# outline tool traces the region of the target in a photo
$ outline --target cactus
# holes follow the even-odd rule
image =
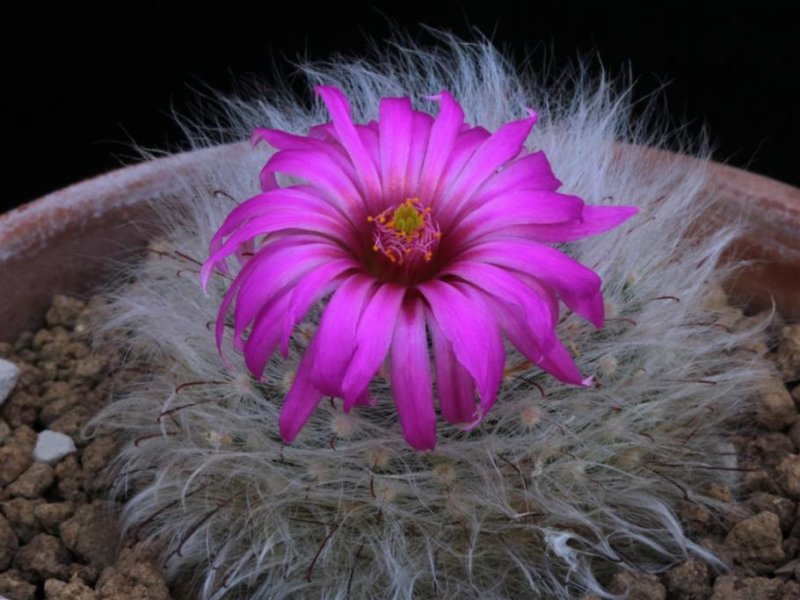
[[[373,119],[381,96],[410,96],[422,109],[434,111],[427,95],[448,88],[464,107],[467,121],[492,130],[534,106],[540,115],[531,150],[544,149],[566,192],[594,204],[639,206],[640,215],[610,232],[559,247],[602,276],[607,325],[597,331],[571,312],[562,317],[557,330],[583,375],[594,375],[594,385],[584,388],[560,383],[507,344],[504,377],[495,405],[479,426],[469,431],[438,421],[436,450],[420,453],[407,445],[399,425],[386,372],[370,384],[376,405],[343,412],[340,398],[325,399],[291,446],[281,440],[277,421],[303,352],[318,326],[322,304],[311,311],[292,337],[287,358],[271,357],[259,382],[252,377],[238,352],[228,351],[224,365],[214,343],[213,323],[230,280],[218,273],[203,294],[196,277],[213,235],[233,204],[258,193],[258,174],[270,152],[260,145],[240,160],[187,179],[175,206],[153,204],[164,226],[146,258],[126,271],[95,320],[98,339],[129,343],[127,366],[146,373],[97,416],[92,426],[110,429],[125,443],[114,463],[115,493],[124,498],[127,534],[161,544],[168,575],[191,578],[201,598],[574,598],[588,593],[607,598],[606,578],[619,568],[656,572],[693,555],[718,565],[715,555],[685,534],[678,515],[683,504],[715,505],[702,491],[709,482],[735,483],[736,458],[726,436],[734,420],[750,409],[749,400],[766,366],[751,348],[766,327],[763,320],[744,319],[720,297],[718,282],[732,270],[718,264],[740,225],[721,225],[710,216],[714,200],[702,161],[664,153],[656,163],[646,147],[669,147],[707,159],[708,151],[670,134],[647,110],[642,120],[632,117],[631,88],[604,75],[591,79],[581,67],[557,79],[521,73],[486,41],[470,44],[446,38],[437,49],[399,46],[370,61],[343,59],[300,67],[311,84],[334,84],[346,92],[361,123]],[[261,93],[255,101],[224,99],[214,126],[186,128],[195,149],[247,137],[255,127],[267,126],[302,134],[328,118],[321,105],[307,106],[285,89]]]

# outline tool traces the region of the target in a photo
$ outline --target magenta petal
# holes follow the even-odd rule
[[[432,206],[437,207],[437,218],[444,226],[452,216],[445,214],[452,203],[452,195],[446,192],[447,188],[473,156],[477,148],[486,140],[491,137],[490,132],[480,126],[464,129],[457,137],[442,174],[431,196]]]
[[[548,242],[568,242],[599,234],[614,228],[639,212],[639,208],[631,206],[615,206],[585,205],[582,214],[582,219],[574,222],[532,226],[525,229],[525,233],[537,241]]]
[[[484,416],[495,400],[502,379],[505,356],[501,335],[495,319],[490,313],[485,303],[473,292],[462,284],[429,281],[418,285],[420,291],[429,303],[433,317],[451,344],[456,357],[473,378],[479,391],[482,413]]]
[[[433,402],[431,374],[426,335],[423,307],[419,301],[412,301],[404,304],[397,320],[392,346],[391,381],[394,398],[405,439],[416,450],[433,450],[436,442],[436,415]]]
[[[502,241],[491,241],[479,244],[465,251],[461,259],[490,263],[522,272],[555,288],[564,302],[571,308],[599,328],[603,326],[604,312],[600,277],[590,269],[555,249],[537,243],[514,239]]]
[[[358,323],[365,306],[369,299],[375,283],[372,278],[359,274],[355,274],[346,279],[338,288],[324,309],[321,321],[315,337],[317,348],[312,378],[315,384],[324,394],[335,396],[342,396],[342,381],[343,375],[356,347]]]
[[[253,327],[244,346],[244,352],[245,362],[248,368],[257,379],[261,378],[267,362],[275,351],[279,341],[281,328],[275,324],[288,308],[289,295],[280,295],[262,309],[256,317]]]
[[[354,260],[348,257],[334,260],[319,265],[308,272],[301,279],[291,290],[289,303],[283,323],[283,331],[281,337],[281,350],[284,356],[287,357],[289,339],[295,326],[305,315],[312,305],[323,297],[337,285],[341,276],[347,271],[358,267]]]
[[[291,443],[316,409],[324,395],[314,386],[310,376],[314,359],[314,342],[312,341],[302,359],[297,371],[291,388],[284,401],[279,418],[279,427],[281,436],[285,443]]]
[[[549,348],[544,356],[541,360],[534,361],[539,367],[548,372],[562,382],[580,386],[586,386],[586,380],[582,376],[572,356],[564,346],[561,341],[556,338],[555,343]]]
[[[425,159],[430,134],[433,123],[433,119],[430,115],[423,113],[415,112],[405,180],[407,185],[400,195],[404,199],[420,195],[418,189],[422,170],[422,166]]]
[[[215,338],[217,349],[227,366],[227,360],[223,352],[224,331],[225,329],[227,313],[230,305],[237,293],[241,281],[234,281],[229,288],[224,296],[217,314],[215,326]]]
[[[420,196],[428,200],[432,198],[440,178],[448,162],[457,137],[461,130],[464,120],[464,112],[449,92],[443,91],[437,98],[440,103],[440,109],[431,127],[426,153],[420,175]]]
[[[331,86],[316,86],[315,91],[322,99],[329,111],[339,140],[350,156],[363,187],[364,192],[369,196],[376,197],[380,194],[381,187],[378,173],[372,158],[369,154],[351,118],[349,102],[344,94],[338,89]]]
[[[235,209],[231,211],[221,226],[212,238],[209,249],[212,254],[218,250],[225,238],[253,218],[264,216],[274,210],[282,209],[306,210],[335,219],[345,216],[332,205],[319,196],[298,186],[289,188],[284,188],[259,194],[238,205]]]
[[[286,291],[311,268],[330,259],[330,254],[320,253],[312,247],[304,251],[294,248],[286,249],[282,252],[270,253],[263,253],[253,258],[244,275],[236,278],[240,282],[237,301],[234,313],[234,339],[239,339],[246,328],[267,303],[277,295],[289,295]]]
[[[572,357],[552,330],[547,331],[542,340],[542,331],[533,326],[530,319],[520,315],[514,310],[511,302],[504,302],[501,298],[494,296],[491,300],[491,304],[495,309],[495,314],[502,329],[511,343],[529,360],[561,381],[567,383],[578,385],[583,385],[583,379]],[[553,314],[557,314],[557,308]]]
[[[506,162],[518,155],[523,150],[525,142],[536,120],[536,116],[531,116],[526,119],[507,123],[475,149],[474,153],[458,175],[444,187],[444,193],[448,198],[448,202],[442,206],[444,214],[442,218],[446,220],[456,214],[464,206],[469,205],[470,198],[477,189]]]
[[[285,150],[274,154],[262,170],[262,174],[276,173],[280,172],[312,183],[314,188],[322,194],[327,201],[333,204],[344,214],[355,212],[357,216],[364,212],[364,203],[361,194],[354,183],[344,171],[324,154],[316,151],[296,150]]]
[[[475,400],[473,381],[468,372],[457,360],[452,349],[452,345],[439,327],[435,319],[430,319],[429,324],[433,343],[436,371],[436,386],[440,409],[443,417],[451,423],[458,425],[471,425],[477,417],[477,408]]]
[[[461,244],[466,244],[474,239],[486,234],[501,231],[506,228],[519,225],[560,223],[580,219],[584,206],[583,202],[579,197],[544,191],[520,191],[499,196],[475,207],[452,229],[451,235],[457,238]]]
[[[397,316],[406,291],[404,286],[389,283],[380,285],[361,315],[356,335],[357,346],[343,379],[342,390],[344,401],[344,410],[349,410],[354,404],[359,395],[363,393],[371,379],[382,364],[390,346]]]
[[[405,178],[413,128],[413,111],[409,98],[383,98],[380,103],[379,138],[381,177],[384,197],[403,199],[402,194],[405,187]]]
[[[288,230],[293,230],[297,232],[314,233],[319,234],[320,241],[327,237],[348,240],[351,234],[340,221],[311,213],[288,209],[272,211],[268,214],[251,220],[234,232],[214,254],[209,259],[209,263],[215,263],[223,259],[232,253],[242,244],[254,238]]]
[[[380,174],[380,144],[377,123],[371,123],[366,125],[356,125],[356,130],[369,158],[372,162],[374,170]],[[371,190],[365,190],[363,197],[364,203],[368,210],[372,214],[378,212],[379,208],[383,208],[383,195],[380,187]]]
[[[557,301],[549,291],[534,283],[522,281],[511,272],[490,264],[471,262],[459,262],[446,269],[445,273],[452,273],[495,299],[495,314],[498,318],[507,315],[506,322],[511,324],[502,328],[508,336],[512,330],[525,334],[526,343],[524,346],[514,344],[532,360],[538,360],[556,338],[555,331],[559,314]]]
[[[217,343],[221,344],[226,314],[234,295],[238,296],[235,313],[234,342],[238,344],[239,337],[250,322],[266,303],[270,301],[274,295],[292,283],[306,271],[318,263],[330,260],[341,253],[340,249],[331,246],[311,243],[302,245],[292,244],[286,241],[280,241],[269,246],[267,250],[263,250],[254,257],[244,266],[231,285],[223,300],[217,319],[216,333]],[[264,273],[269,273],[271,277],[265,277]]]
[[[476,193],[475,197],[483,201],[502,194],[526,190],[532,190],[555,191],[561,186],[561,182],[555,177],[550,167],[549,162],[543,152],[539,151],[524,156],[503,167],[500,171],[489,177]]]
[[[340,146],[312,137],[297,135],[271,128],[258,128],[252,133],[254,142],[263,140],[278,150],[306,150],[319,151],[327,156],[345,171],[352,170],[352,166],[346,153],[342,151]]]

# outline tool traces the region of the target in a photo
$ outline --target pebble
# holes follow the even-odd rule
[[[798,417],[790,428],[788,432],[788,436],[792,442],[794,447],[795,452],[800,452],[800,417]]]
[[[786,558],[782,545],[782,536],[779,517],[771,512],[765,511],[741,521],[735,525],[725,539],[725,545],[733,551],[737,562],[741,564],[746,563],[747,567],[751,569],[758,574],[768,573],[772,570],[769,566],[779,564]]]
[[[79,506],[71,518],[61,523],[59,530],[60,537],[67,548],[84,562],[99,571],[106,567],[112,566],[116,558],[116,546],[121,534],[119,527],[119,512],[117,506],[113,503],[101,500],[96,500],[90,504]]]
[[[35,516],[35,508],[40,504],[44,503],[44,499],[37,499],[31,500],[23,498],[15,498],[4,502],[0,506],[3,514],[8,520],[19,540],[23,544],[27,543],[40,532],[40,526]]]
[[[693,557],[666,573],[665,580],[670,597],[688,600],[704,600],[711,594],[710,576],[708,566],[700,559]]]
[[[779,431],[791,426],[797,418],[797,414],[794,403],[787,389],[779,381],[775,381],[762,390],[758,397],[756,416],[757,423],[768,430]]]
[[[53,484],[55,477],[54,470],[49,464],[38,462],[33,464],[8,487],[9,494],[14,497],[21,497],[31,499],[41,497],[48,488]]]
[[[68,564],[72,562],[69,551],[57,537],[42,533],[33,538],[29,543],[19,549],[15,557],[15,564],[24,577],[32,579],[37,577],[43,579],[55,578],[64,579],[68,574]]]
[[[81,458],[81,463],[83,470],[83,488],[90,493],[100,494],[109,484],[107,468],[108,462],[116,455],[117,449],[117,445],[113,438],[109,436],[100,436],[91,442],[83,451]]]
[[[34,507],[33,511],[36,519],[43,530],[48,533],[54,534],[59,534],[60,525],[74,514],[74,503],[69,501],[64,502],[57,502],[40,504]]]
[[[0,573],[0,597],[4,597],[10,600],[34,600],[36,597],[36,586],[24,580],[16,570],[9,570],[4,572]]]
[[[171,596],[163,576],[147,551],[140,547],[123,549],[116,565],[103,570],[97,583],[96,587],[102,599],[127,600],[171,600]]]
[[[63,295],[55,295],[52,302],[51,306],[48,310],[45,317],[46,322],[49,327],[55,327],[60,326],[70,328],[74,328],[78,323],[81,313],[86,306],[86,302],[77,298]]]
[[[794,454],[786,454],[776,467],[776,471],[778,476],[778,482],[781,487],[787,496],[795,500],[800,500],[800,455]]]
[[[786,380],[791,381],[800,378],[800,324],[793,324],[785,327],[782,332],[782,341],[778,353],[777,362]]]
[[[610,591],[614,594],[618,594],[623,595],[626,600],[665,600],[667,595],[667,591],[656,575],[623,571],[615,574],[610,585]]]
[[[0,359],[0,405],[2,405],[9,396],[16,385],[20,372],[19,368],[13,363],[4,359]]]
[[[17,536],[7,519],[0,513],[0,572],[5,571],[11,564],[15,553],[19,545]]]
[[[781,530],[787,534],[791,528],[795,518],[796,510],[795,502],[787,498],[761,492],[757,492],[750,497],[747,501],[747,505],[756,513],[760,513],[766,511],[771,512],[779,517]]]
[[[96,600],[98,597],[97,593],[78,578],[74,578],[68,583],[55,579],[48,579],[45,583],[44,588],[46,600]]]
[[[23,425],[15,429],[4,445],[0,449],[0,484],[0,489],[12,482],[30,467],[32,460],[31,456],[36,438],[36,433],[28,427]]]
[[[62,433],[49,430],[45,430],[39,433],[35,447],[33,451],[33,459],[38,462],[44,462],[51,465],[56,463],[66,456],[76,451],[76,447],[72,438]]]
[[[715,582],[711,600],[781,600],[780,592],[783,585],[780,580],[760,577],[739,577],[732,575],[721,575]]]

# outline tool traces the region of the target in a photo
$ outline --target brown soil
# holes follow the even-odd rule
[[[22,334],[13,345],[0,343],[0,357],[17,365],[21,372],[16,386],[0,408],[0,597],[16,600],[44,598],[51,600],[166,600],[183,596],[168,589],[153,551],[120,540],[119,505],[107,499],[106,467],[116,451],[113,439],[102,435],[87,439],[81,432],[88,419],[109,399],[113,388],[124,385],[123,375],[112,370],[122,359],[114,348],[92,353],[85,335],[88,307],[83,301],[56,296],[42,330]],[[628,593],[629,599],[800,600],[800,419],[800,325],[775,328],[771,355],[776,365],[774,380],[764,382],[757,409],[757,423],[742,423],[741,433],[733,441],[739,453],[738,468],[742,470],[741,487],[735,491],[719,486],[705,491],[720,501],[723,508],[715,515],[687,501],[681,510],[684,524],[704,546],[714,550],[731,568],[719,573],[695,558],[660,574],[617,573],[610,585],[613,592]],[[50,464],[33,460],[38,435],[46,429],[71,436],[77,450]]]

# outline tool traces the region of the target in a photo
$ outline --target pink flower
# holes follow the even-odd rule
[[[261,171],[262,192],[234,209],[210,242],[210,255],[201,272],[205,287],[214,268],[227,272],[226,259],[234,254],[243,266],[225,296],[217,320],[217,344],[221,351],[226,313],[234,300],[234,344],[243,352],[248,368],[258,378],[278,346],[286,358],[292,331],[314,304],[330,295],[316,333],[304,353],[281,411],[280,432],[287,444],[295,438],[324,396],[342,397],[345,410],[370,403],[368,384],[387,359],[395,403],[405,438],[417,450],[433,449],[436,441],[436,412],[433,389],[434,372],[439,410],[446,421],[468,428],[476,426],[493,406],[503,377],[505,358],[503,335],[533,363],[562,381],[582,386],[583,380],[573,360],[554,332],[559,318],[559,300],[600,329],[604,319],[600,278],[592,271],[547,244],[577,240],[613,228],[637,212],[633,207],[586,206],[580,198],[555,192],[560,186],[542,152],[529,153],[524,146],[537,115],[505,124],[494,133],[464,124],[464,111],[446,90],[434,98],[441,105],[436,117],[413,109],[409,98],[383,98],[377,123],[353,124],[347,99],[336,87],[316,87],[331,116],[331,123],[313,127],[306,137],[271,129],[258,129],[253,136],[278,149]],[[284,173],[303,183],[280,187],[275,173]]]

